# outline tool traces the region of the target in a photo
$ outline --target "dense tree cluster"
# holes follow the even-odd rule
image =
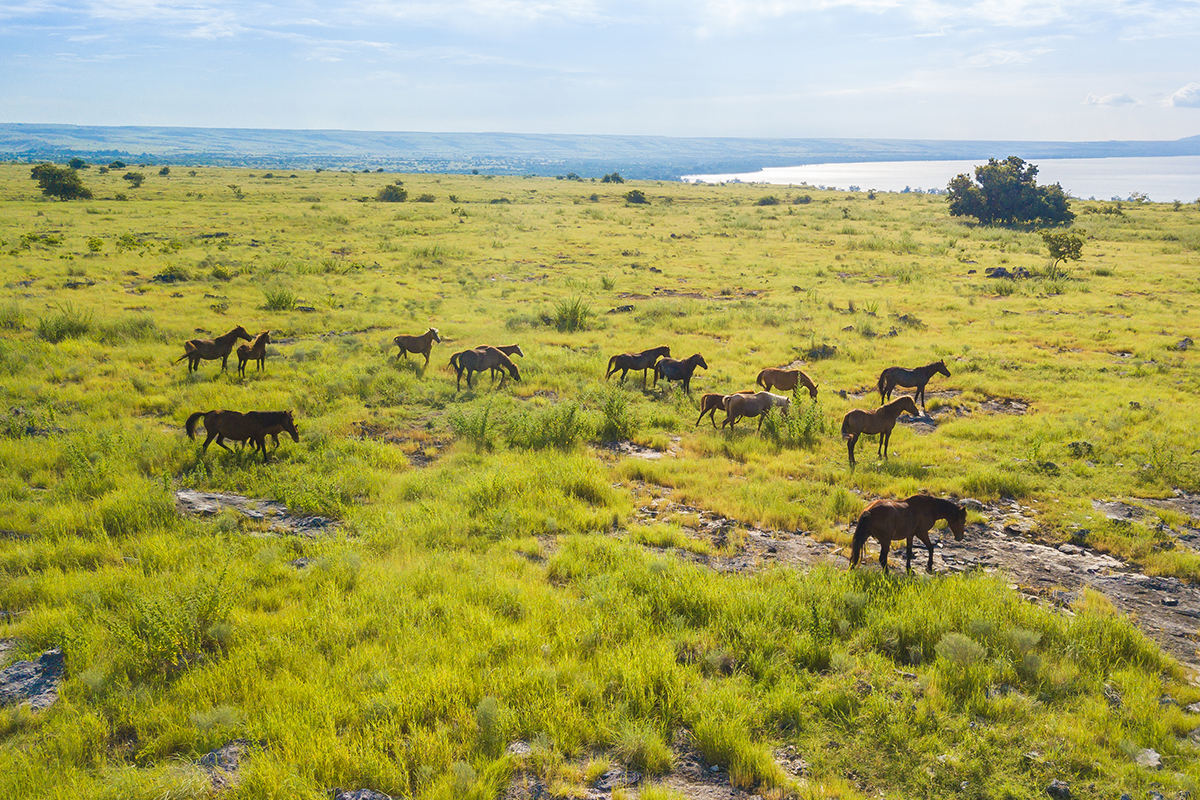
[[[401,181],[397,181],[392,184],[385,186],[379,190],[376,196],[377,201],[382,202],[406,202],[408,195],[407,190],[403,188]]]
[[[1075,215],[1070,211],[1067,196],[1060,185],[1040,186],[1036,184],[1037,167],[1016,156],[1011,156],[1001,162],[991,157],[986,165],[976,166],[974,181],[967,173],[959,174],[948,183],[950,214],[956,216],[973,216],[984,224],[1062,224],[1071,222]]]
[[[92,191],[84,186],[76,170],[68,167],[59,167],[48,163],[44,163],[31,168],[31,178],[38,182],[44,195],[64,200],[81,199],[92,199]]]

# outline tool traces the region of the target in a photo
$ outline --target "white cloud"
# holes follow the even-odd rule
[[[1177,107],[1200,108],[1200,83],[1189,83],[1174,93],[1166,100],[1165,105]]]
[[[1100,96],[1092,94],[1088,94],[1083,102],[1083,105],[1099,105],[1106,106],[1141,105],[1140,101],[1125,93],[1119,94],[1107,94],[1109,95]]]
[[[993,48],[977,54],[966,59],[966,65],[979,68],[985,67],[1017,65],[1027,64],[1045,53],[1052,52],[1051,48],[1035,48],[1027,50],[1016,50]]]

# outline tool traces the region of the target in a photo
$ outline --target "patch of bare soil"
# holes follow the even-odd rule
[[[677,457],[682,436],[672,436],[670,443],[665,451],[661,451],[648,447],[642,446],[628,440],[620,440],[612,442],[607,442],[596,445],[596,449],[603,455],[608,455],[612,457],[632,457],[647,460],[658,460],[664,457]]]
[[[382,441],[399,447],[414,467],[424,467],[430,465],[454,440],[450,438],[433,436],[418,428],[412,428],[400,430],[368,421],[354,422],[357,438]]]
[[[276,501],[249,498],[235,494],[204,492],[187,489],[176,491],[176,509],[182,515],[207,517],[216,515],[226,510],[231,510],[251,521],[263,524],[269,533],[299,535],[313,537],[334,532],[340,523],[336,520],[319,516],[291,514],[285,504]]]

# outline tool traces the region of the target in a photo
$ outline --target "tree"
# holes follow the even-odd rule
[[[984,224],[1012,225],[1025,223],[1062,224],[1071,222],[1075,216],[1069,209],[1067,197],[1060,184],[1040,187],[1036,184],[1037,167],[1016,156],[1011,156],[1001,162],[991,157],[986,165],[975,167],[975,181],[965,172],[952,179],[947,186],[950,214],[954,216],[973,216]]]
[[[127,172],[122,178],[130,183],[131,188],[137,188],[141,186],[145,179],[144,174],[139,172]]]
[[[642,190],[634,189],[624,194],[624,199],[631,204],[649,204],[649,201]]]
[[[159,176],[169,176],[170,172],[170,166],[163,166],[159,171]]]
[[[127,164],[119,160],[115,160],[108,165],[110,169],[119,169],[126,168]]]
[[[613,183],[620,184],[625,182],[623,178],[619,174],[619,172],[612,172],[614,173],[604,175],[601,180],[601,183]]]
[[[44,163],[31,168],[31,178],[37,181],[44,195],[50,197],[55,197],[62,200],[83,199],[91,199],[93,195],[91,191],[84,186],[76,171],[70,168],[60,167],[48,163]]]
[[[81,158],[76,157],[71,159],[68,163],[69,168],[76,171],[90,168],[89,164]]]
[[[377,201],[382,202],[406,202],[408,194],[407,190],[403,188],[402,182],[397,181],[392,184],[385,186],[379,190],[376,196]]]
[[[1048,248],[1050,256],[1054,259],[1052,270],[1056,269],[1060,262],[1071,260],[1081,260],[1082,254],[1083,238],[1078,235],[1065,232],[1042,231],[1041,235]]]

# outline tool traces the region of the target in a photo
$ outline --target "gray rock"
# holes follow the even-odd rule
[[[250,747],[250,742],[245,739],[237,739],[209,752],[200,758],[198,763],[209,775],[214,788],[220,791],[236,783],[240,762]]]
[[[507,746],[506,751],[507,754],[517,756],[524,756],[528,755],[532,752],[532,748],[527,742],[521,741],[514,741]]]
[[[1135,758],[1135,762],[1138,766],[1150,769],[1161,769],[1162,765],[1160,755],[1155,750],[1147,748],[1139,751]]]
[[[1053,779],[1046,788],[1046,793],[1056,800],[1069,800],[1072,796],[1070,789],[1069,784],[1058,779]]]
[[[641,774],[635,771],[626,771],[619,768],[615,768],[607,771],[594,782],[593,788],[602,792],[611,792],[615,789],[635,785],[641,781]]]
[[[391,796],[369,789],[345,790],[338,788],[332,790],[333,796],[333,800],[392,800]]]
[[[41,710],[50,706],[58,699],[58,689],[64,674],[64,657],[60,649],[53,649],[42,654],[38,661],[18,661],[0,672],[0,705],[27,704],[34,710]]]

